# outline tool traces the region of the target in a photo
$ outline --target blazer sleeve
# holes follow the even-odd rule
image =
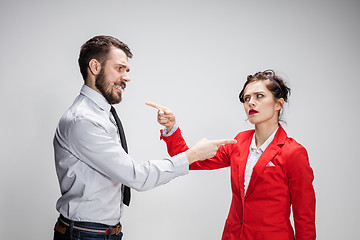
[[[228,152],[227,145],[221,145],[218,150],[214,157],[203,161],[197,161],[191,164],[189,168],[191,170],[212,170],[227,167],[230,165],[230,158]],[[166,137],[162,135],[162,130],[161,133],[161,139],[165,141],[169,155],[172,156],[176,155],[189,149],[181,133],[180,127],[171,135]]]
[[[289,186],[292,205],[295,228],[295,239],[300,240],[306,239],[307,240],[316,240],[315,215],[315,208],[316,202],[314,189],[312,184],[314,177],[312,168],[310,166],[306,149],[301,145],[296,143],[294,148],[288,150],[289,158],[287,169],[287,173],[289,181]]]

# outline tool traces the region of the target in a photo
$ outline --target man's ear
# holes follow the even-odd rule
[[[91,59],[89,63],[89,69],[92,74],[92,75],[96,76],[100,73],[101,69],[101,65],[99,61],[95,59]]]

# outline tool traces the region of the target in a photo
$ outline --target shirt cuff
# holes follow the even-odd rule
[[[180,153],[172,157],[172,161],[176,170],[176,176],[180,176],[185,175],[189,173],[189,162],[187,156],[185,152]]]
[[[174,125],[172,128],[169,133],[167,133],[167,129],[165,128],[163,129],[162,134],[163,137],[167,137],[172,135],[179,127],[179,126],[176,121]]]

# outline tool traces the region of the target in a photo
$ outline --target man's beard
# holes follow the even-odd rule
[[[116,104],[121,102],[122,98],[122,94],[117,92],[114,92],[113,88],[107,80],[106,82],[106,80],[103,68],[100,71],[100,72],[96,78],[95,83],[95,85],[105,98],[110,104]]]

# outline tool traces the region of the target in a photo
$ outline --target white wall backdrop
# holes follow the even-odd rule
[[[102,34],[115,36],[129,45],[135,56],[130,60],[132,79],[125,92],[124,101],[117,106],[127,135],[130,154],[139,161],[167,157],[165,144],[159,140],[159,126],[156,121],[156,111],[144,105],[144,101],[153,101],[167,106],[174,111],[190,146],[204,137],[215,139],[234,137],[238,132],[252,127],[247,120],[237,96],[248,74],[271,68],[286,76],[293,93],[285,112],[287,133],[307,148],[315,175],[314,183],[317,199],[316,219],[318,240],[355,239],[358,235],[358,217],[360,213],[359,141],[360,41],[360,2],[356,0],[284,1],[279,0],[241,1],[220,0],[144,1],[119,0],[95,1],[30,1],[0,0],[0,88],[1,92],[0,145],[0,239],[52,239],[53,227],[58,215],[54,206],[60,194],[54,166],[52,139],[58,120],[77,95],[83,83],[77,64],[80,46],[91,37]],[[220,239],[231,200],[229,169],[193,172],[151,191],[138,193],[133,191],[131,207],[127,208],[122,220],[125,240],[141,239],[174,240]]]

